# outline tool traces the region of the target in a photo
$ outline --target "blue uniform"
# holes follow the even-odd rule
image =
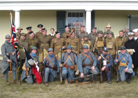
[[[57,71],[47,67],[45,67],[45,73],[44,73],[44,76],[45,76],[45,82],[51,81],[50,82],[53,82],[56,78],[57,77],[57,72],[59,72],[59,62],[58,62],[58,58],[56,56],[54,56],[54,54],[53,55],[49,55],[48,53],[47,57],[44,58],[44,65],[48,65],[48,66],[53,67],[54,66],[57,67]],[[49,61],[49,60],[51,60]],[[50,62],[51,61],[51,63]],[[53,63],[51,64],[51,63]],[[49,58],[49,59],[48,59]],[[52,65],[53,64],[53,65]]]
[[[32,73],[32,67],[28,62],[26,57],[25,62],[25,66],[28,67],[29,67],[29,69],[28,73],[29,77],[26,76],[26,71],[24,69],[22,72],[21,80],[22,82],[25,78],[25,81],[31,84],[33,83],[33,79],[35,79],[35,77]],[[38,56],[36,54],[30,53],[30,55],[35,61],[39,62],[39,59],[38,61]],[[38,67],[39,65],[39,64],[38,62]]]
[[[88,75],[90,72],[91,74],[97,74],[99,71],[97,67],[97,59],[95,58],[94,54],[90,52],[85,53],[83,52],[84,54],[88,55],[93,60],[93,66],[95,66],[95,70],[94,71],[92,71],[92,68],[91,68],[92,66],[86,66],[86,67],[82,67],[82,64],[86,64],[86,65],[92,64],[92,61],[88,57],[84,56],[81,52],[78,57],[78,64],[77,64],[78,67],[77,67],[80,72],[80,73],[83,73],[84,75]],[[83,62],[83,60],[85,61]],[[86,59],[85,58],[86,58]],[[85,60],[84,59],[85,59]]]
[[[126,61],[128,62],[127,66],[120,66],[119,74],[120,74],[120,79],[121,79],[121,81],[125,81],[127,77],[127,73],[131,73],[132,75],[131,77],[135,75],[135,74],[132,68],[132,59],[131,56],[128,54],[127,53],[122,54],[122,53],[117,54],[119,55],[119,60],[118,61],[122,63],[126,63]],[[125,73],[125,68],[128,68],[128,72],[127,73]],[[116,63],[117,55],[114,61],[115,64],[118,64]],[[122,56],[124,59],[122,59]],[[127,60],[125,61],[125,60]],[[124,59],[125,59],[125,60]]]
[[[64,61],[65,64],[65,61],[68,66],[74,66],[75,63],[77,64],[77,56],[74,54],[72,52],[68,54],[67,52],[62,54],[62,59]],[[63,77],[63,79],[68,79],[68,82],[70,82],[70,80],[74,78],[74,70],[71,70],[70,68],[66,68],[66,67],[64,67],[62,68],[62,77]],[[68,58],[70,56],[71,59],[68,59]],[[73,60],[71,61],[71,59]],[[68,61],[66,62],[66,60]],[[68,77],[67,77],[68,74]],[[68,60],[67,59],[68,59]]]
[[[107,79],[110,80],[111,76],[111,70],[113,62],[112,56],[110,54],[104,55],[102,52],[101,56],[102,58],[101,59],[102,63],[104,59],[105,60],[107,61],[107,65],[103,65],[107,67],[105,68],[109,68],[104,70],[107,76]],[[98,65],[100,63],[98,60]]]

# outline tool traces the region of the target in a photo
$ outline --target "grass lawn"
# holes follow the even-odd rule
[[[138,79],[135,75],[132,79],[131,82],[131,84],[127,84],[126,82],[122,82],[116,83],[116,78],[115,76],[112,80],[112,84],[107,84],[109,83],[105,82],[101,84],[99,83],[98,78],[95,84],[92,82],[91,82],[87,84],[80,85],[76,83],[70,84],[60,84],[60,81],[58,80],[52,83],[49,83],[49,87],[46,87],[43,83],[39,84],[33,83],[35,84],[29,84],[25,82],[20,85],[16,84],[6,85],[3,75],[0,72],[0,98],[138,98]]]

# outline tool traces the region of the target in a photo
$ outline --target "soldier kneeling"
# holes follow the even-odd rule
[[[114,61],[114,62],[117,66],[117,63],[119,63],[118,68],[117,72],[118,70],[119,72],[119,77],[121,77],[117,79],[117,81],[121,81],[119,80],[124,81],[126,80],[127,83],[130,84],[130,78],[134,76],[135,74],[132,68],[132,59],[130,55],[126,52],[126,48],[124,47],[119,48],[121,49],[121,51],[116,57]]]
[[[100,68],[102,73],[103,81],[107,80],[106,79],[106,75],[107,75],[108,83],[111,84],[111,78],[110,80],[111,76],[111,70],[113,62],[112,56],[111,55],[106,52],[108,52],[108,48],[106,47],[104,47],[102,53],[98,58],[98,61],[102,60],[100,61],[104,63],[101,64],[104,65],[100,67],[102,68]]]
[[[53,82],[57,77],[57,72],[59,72],[59,64],[57,56],[54,55],[53,50],[54,49],[50,48],[48,50],[48,54],[44,59],[44,80],[45,78],[44,82],[45,81],[44,83],[47,87],[48,85],[48,81]]]

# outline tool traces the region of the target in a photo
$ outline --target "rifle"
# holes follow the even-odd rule
[[[60,67],[60,77],[61,85],[63,83],[62,78],[62,67]],[[63,64],[62,55],[62,47],[61,50],[61,64]]]
[[[117,67],[116,65],[117,69],[116,67],[117,71],[117,81],[116,82],[118,83],[120,77],[118,68],[119,64],[119,60],[117,63]],[[118,52],[118,48],[117,49],[117,59],[119,59]],[[118,42],[117,41],[117,46],[118,46]]]
[[[93,76],[97,74],[88,74],[90,75],[87,75],[82,78],[80,77],[74,78],[71,80],[70,81],[71,84],[75,82],[82,81],[80,80],[84,79],[88,82],[86,83],[90,83],[87,81],[89,81],[93,80]],[[90,78],[87,80],[84,78],[86,78]],[[100,73],[96,73],[98,74]]]

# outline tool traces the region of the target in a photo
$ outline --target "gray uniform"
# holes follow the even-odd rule
[[[1,47],[2,57],[3,57],[2,64],[2,72],[5,76],[5,80],[8,81],[8,74],[10,63],[7,63],[7,61],[9,58],[12,62],[11,68],[12,70],[13,79],[15,80],[16,78],[16,64],[17,64],[16,60],[16,51],[11,43],[10,43],[6,41],[5,42]],[[15,55],[10,55],[10,53],[11,53],[14,52],[15,54]]]

